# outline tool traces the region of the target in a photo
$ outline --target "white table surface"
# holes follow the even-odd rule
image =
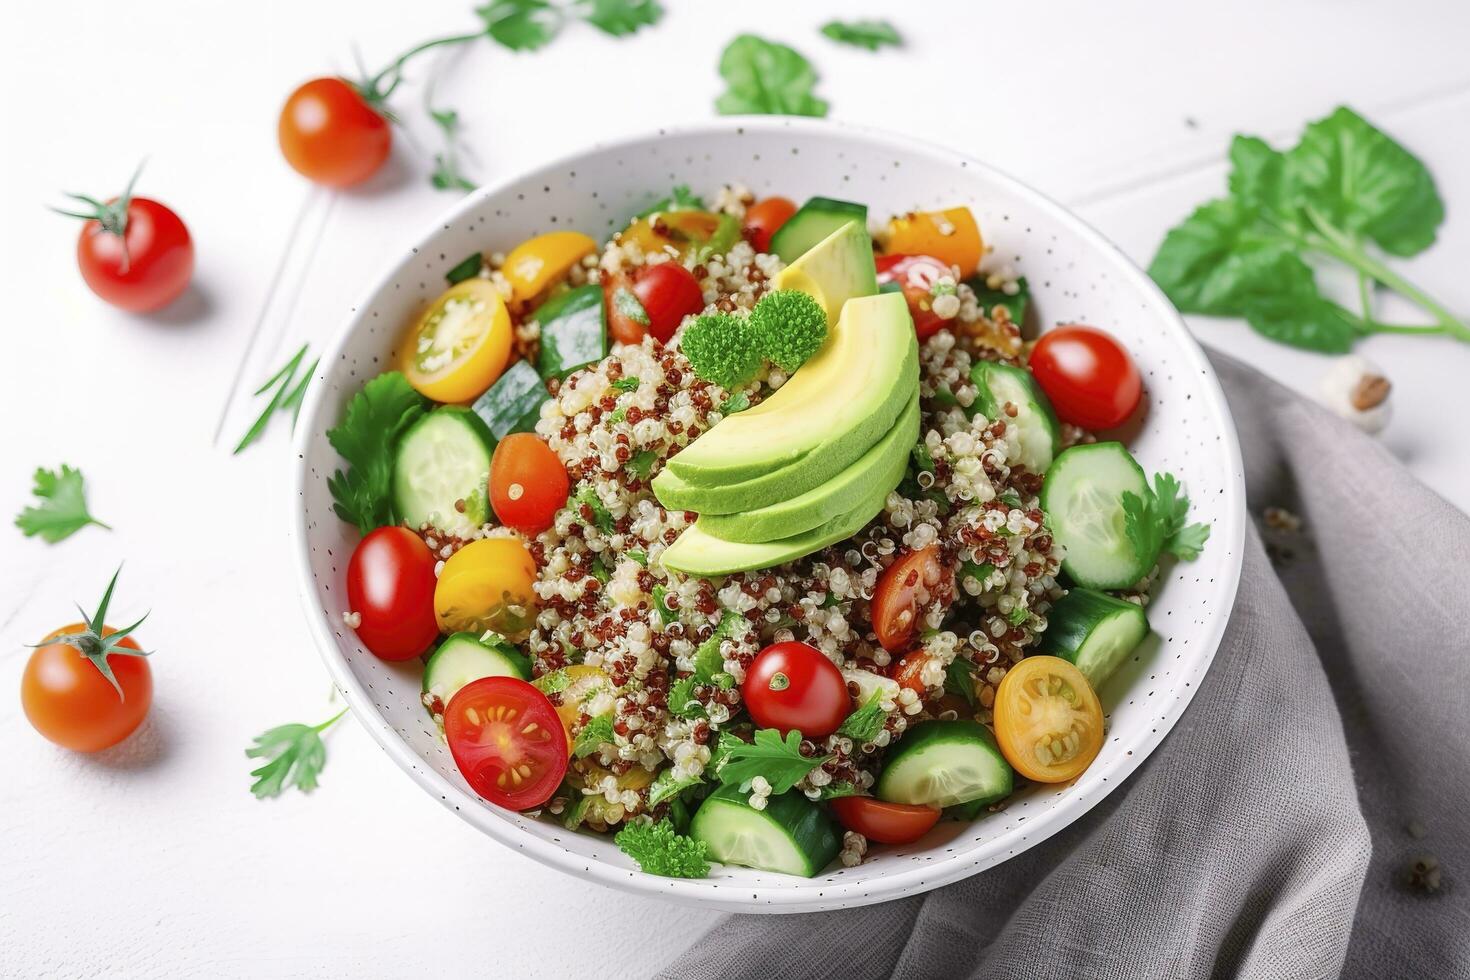
[[[21,509],[33,467],[67,461],[85,470],[94,512],[112,524],[51,547],[0,526],[0,841],[0,976],[360,975],[641,976],[664,964],[716,916],[604,890],[542,867],[491,842],[422,794],[354,723],[333,731],[321,789],[262,803],[250,797],[244,747],[264,727],[327,716],[329,684],[303,625],[287,545],[286,424],[238,458],[228,451],[258,409],[247,393],[304,340],[321,345],[374,275],[454,197],[428,188],[428,155],[400,138],[388,171],[363,189],[336,195],[311,189],[281,161],[273,131],[283,97],[305,77],[350,67],[354,41],[375,65],[422,38],[474,26],[469,3],[53,1],[8,6],[0,42],[0,80],[9,97],[0,171],[0,273],[5,281],[7,382],[0,386],[0,518]],[[889,15],[892,3],[664,0],[671,9],[659,28],[616,42],[575,24],[543,52],[517,55],[486,44],[444,61],[437,101],[462,111],[479,178],[496,177],[602,138],[710,114],[722,44],[746,29],[795,44],[818,65],[833,117],[899,129],[976,154],[1073,206],[1143,263],[1172,222],[1223,186],[1223,151],[1236,130],[1283,138],[1345,101],[1397,136],[1432,167],[1451,214],[1436,246],[1407,270],[1456,309],[1470,310],[1470,64],[1470,4],[1242,0],[1229,4],[1072,0],[1035,4],[953,1],[902,6],[907,48],[874,55],[830,43],[814,31],[831,13]],[[155,650],[156,701],[147,727],[119,748],[88,758],[54,748],[28,729],[15,694],[28,643],[72,618],[72,599],[92,602],[124,558],[116,617],[153,610],[141,636]],[[63,188],[113,194],[147,155],[140,193],[165,199],[187,220],[199,248],[195,289],[172,310],[145,320],[105,308],[82,287],[72,261],[76,227],[42,210]],[[1470,456],[1463,430],[1470,348],[1437,339],[1372,339],[1362,347],[1394,380],[1396,417],[1383,438],[1430,486],[1470,509]],[[1310,387],[1329,360],[1264,342],[1237,323],[1194,319],[1198,335],[1297,387]],[[396,102],[416,110],[430,58]],[[434,136],[413,123],[421,147]]]

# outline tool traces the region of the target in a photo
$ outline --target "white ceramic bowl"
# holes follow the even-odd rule
[[[978,873],[1044,840],[1081,816],[1124,781],[1161,741],[1182,714],[1216,652],[1237,589],[1245,523],[1243,478],[1236,434],[1217,379],[1175,310],[1147,277],[1102,236],[1044,196],[972,159],[907,138],[824,122],[757,117],[694,124],[597,147],[474,192],[431,227],[405,241],[323,357],[297,427],[298,477],[294,522],[302,596],[317,644],[354,715],[419,785],[490,836],[556,868],[605,885],[740,912],[799,912],[851,907],[911,895]],[[645,875],[607,838],[565,831],[560,825],[492,807],[469,790],[419,702],[420,664],[388,664],[367,653],[344,623],[346,563],[359,534],[333,514],[326,480],[340,462],[323,435],[362,383],[395,362],[390,355],[407,321],[444,288],[443,272],[475,250],[507,250],[531,234],[566,228],[604,237],[678,182],[707,194],[729,181],[742,181],[759,195],[828,196],[866,202],[874,216],[963,203],[974,211],[986,242],[1029,279],[1041,325],[1080,321],[1104,327],[1128,346],[1144,375],[1148,412],[1130,447],[1147,470],[1173,470],[1184,482],[1193,502],[1192,518],[1212,524],[1212,538],[1198,561],[1167,568],[1148,614],[1155,635],[1100,693],[1110,721],[1105,744],[1096,762],[1071,786],[1031,789],[973,824],[944,822],[913,846],[883,847],[857,868],[835,868],[808,879],[717,865],[706,880],[678,880]]]

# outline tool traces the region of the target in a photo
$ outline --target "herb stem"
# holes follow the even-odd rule
[[[424,42],[409,49],[371,79],[368,87],[375,91],[382,82],[390,76],[395,76],[390,88],[398,84],[397,77],[407,62],[420,53],[438,47],[469,42],[485,36],[484,32],[443,37]]]
[[[312,730],[319,734],[323,732],[334,724],[348,712],[348,708],[344,707],[338,713],[319,725],[315,726]]]

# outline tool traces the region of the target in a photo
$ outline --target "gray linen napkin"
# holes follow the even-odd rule
[[[1216,661],[1179,725],[1131,779],[1071,828],[993,870],[922,896],[849,911],[778,917],[745,915],[726,918],[665,970],[664,977],[834,978],[923,977],[1026,978],[1281,977],[1470,978],[1470,520],[1413,478],[1371,438],[1232,359],[1212,353],[1240,430],[1252,516],[1280,506],[1302,517],[1301,531],[1269,526],[1249,532],[1238,600]]]

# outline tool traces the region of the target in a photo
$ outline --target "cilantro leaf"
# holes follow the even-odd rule
[[[831,759],[830,755],[807,757],[800,754],[801,734],[795,730],[789,731],[784,739],[777,729],[758,729],[752,743],[736,742],[731,745],[717,775],[722,784],[737,784],[744,793],[755,776],[762,776],[771,784],[771,795],[778,795],[792,789],[807,773]]]
[[[673,211],[692,210],[707,211],[708,207],[701,197],[693,193],[688,185],[681,184],[674,186],[670,195],[656,201],[634,216],[638,218],[645,218],[658,213]]]
[[[259,799],[278,796],[292,785],[305,793],[317,788],[317,778],[326,761],[326,749],[320,735],[347,713],[344,709],[320,725],[288,724],[270,729],[255,737],[252,746],[246,750],[246,756],[253,759],[267,759],[266,763],[249,774],[256,778],[250,791]]]
[[[493,0],[475,11],[483,20],[488,34],[501,45],[515,51],[539,49],[551,41],[559,31],[563,22],[563,12],[545,0]]]
[[[690,776],[679,778],[674,775],[674,769],[670,767],[661,771],[649,787],[648,803],[649,807],[653,807],[680,794],[684,790],[702,784],[702,776]]]
[[[584,758],[597,752],[603,744],[610,744],[614,742],[613,718],[611,714],[592,717],[578,733],[575,739],[572,754],[577,758]]]
[[[583,484],[573,499],[589,507],[593,515],[593,521],[604,534],[611,534],[614,528],[614,520],[593,487],[589,484]]]
[[[810,116],[826,116],[829,104],[811,93],[818,77],[807,59],[790,47],[747,34],[742,34],[734,39],[724,50],[719,63],[719,72],[728,85],[728,90],[715,101],[719,114],[741,114],[745,113]]]
[[[634,33],[641,27],[655,25],[665,12],[657,0],[579,0],[581,15],[585,20],[612,36],[618,37]]]
[[[844,22],[834,20],[824,25],[820,30],[824,35],[837,42],[864,48],[870,51],[875,51],[882,45],[900,46],[902,42],[901,36],[889,22],[881,20],[863,20]]]
[[[721,643],[732,634],[738,625],[743,625],[745,621],[740,614],[726,610],[709,638],[701,642],[697,647],[693,656],[694,668],[694,676],[698,683],[709,683],[715,680],[717,674],[723,672],[723,656],[721,652]]]
[[[694,676],[690,675],[677,680],[671,685],[666,698],[667,710],[674,716],[689,720],[707,717],[707,713],[704,707],[695,697],[694,691],[698,684]]]
[[[883,728],[888,714],[881,706],[882,688],[875,688],[865,701],[844,720],[837,730],[837,734],[848,737],[860,745],[870,742]]]
[[[86,526],[95,525],[110,530],[110,526],[94,518],[89,512],[86,505],[84,479],[80,471],[63,463],[57,471],[38,467],[34,473],[32,494],[39,500],[39,504],[25,507],[16,518],[14,524],[27,536],[40,536],[49,543],[57,543]]]
[[[666,625],[677,619],[677,614],[667,603],[666,599],[668,592],[667,587],[661,584],[657,584],[653,588],[652,592],[654,603],[662,621]]]
[[[1139,561],[1151,564],[1165,551],[1184,560],[1194,560],[1210,535],[1210,526],[1203,524],[1186,525],[1189,501],[1177,480],[1171,473],[1155,474],[1153,489],[1146,488],[1142,496],[1125,491],[1121,499],[1124,516],[1125,532]]]
[[[972,662],[962,657],[957,657],[947,666],[944,687],[945,693],[960,697],[973,708],[976,700],[973,681],[974,667]]]
[[[349,465],[347,471],[337,470],[327,483],[334,501],[334,511],[345,521],[356,524],[364,535],[378,527],[396,523],[391,487],[394,448],[400,436],[426,412],[427,402],[407,381],[400,372],[384,373],[368,381],[348,404],[341,423],[327,432],[329,442]]]
[[[611,383],[611,387],[622,392],[629,392],[636,391],[639,387],[640,383],[640,379],[634,376],[620,378]]]
[[[698,878],[708,874],[709,868],[707,845],[703,842],[677,833],[669,820],[665,819],[655,824],[643,821],[628,824],[613,838],[618,847],[632,858],[644,872],[669,877]]]
[[[646,479],[658,457],[656,452],[652,450],[643,450],[633,456],[625,466],[630,474],[639,479]]]

